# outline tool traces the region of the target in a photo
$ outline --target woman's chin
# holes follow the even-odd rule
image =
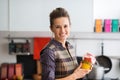
[[[68,38],[64,37],[63,37],[59,40],[64,41]]]

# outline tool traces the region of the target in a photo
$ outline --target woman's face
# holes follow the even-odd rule
[[[52,32],[54,33],[55,39],[56,40],[61,41],[59,42],[64,42],[68,37],[70,33],[70,23],[68,17],[60,17],[55,19],[51,28]]]

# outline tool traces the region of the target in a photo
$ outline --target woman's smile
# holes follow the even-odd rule
[[[68,38],[70,31],[70,25],[69,21],[67,17],[59,17],[61,18],[57,18],[54,20],[54,24],[52,28],[51,29],[55,36],[55,39],[58,41],[63,42]]]

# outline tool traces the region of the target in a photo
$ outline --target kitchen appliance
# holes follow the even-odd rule
[[[96,65],[93,65],[92,71],[87,75],[87,79],[90,80],[103,80],[104,76],[104,67],[103,67],[98,64],[94,64]]]
[[[26,43],[23,43],[23,53],[29,53],[30,51],[30,44],[28,40],[26,40]]]
[[[16,52],[16,46],[13,40],[11,40],[11,42],[9,44],[9,53],[11,54]]]
[[[33,59],[33,55],[16,55],[17,63],[22,63],[23,67],[23,71],[24,77],[25,80],[28,79],[33,79],[32,75],[33,77],[33,74],[37,73],[36,70],[36,63],[37,65],[36,60]]]
[[[7,71],[7,75],[9,80],[12,80],[14,75],[15,75],[15,68],[14,70],[15,64],[8,64]]]
[[[93,65],[92,71],[87,75],[87,79],[94,80],[103,80],[104,78],[104,74],[108,73],[111,69],[112,67],[112,63],[110,58],[106,56],[103,55],[103,50],[104,52],[103,48],[104,50],[104,45],[105,44],[101,43],[101,51],[102,55],[98,56],[96,56],[96,63],[97,64]]]
[[[102,55],[96,57],[96,59],[100,66],[104,67],[105,69],[105,71],[103,72],[108,73],[112,68],[112,63],[111,59],[107,56],[104,56],[103,53],[104,49],[103,51],[104,47],[104,43],[102,41],[101,46],[101,48],[102,52],[101,50]]]
[[[0,73],[0,80],[4,80],[7,79],[7,69],[8,63],[3,63],[1,64]]]

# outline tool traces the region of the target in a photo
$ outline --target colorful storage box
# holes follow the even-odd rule
[[[112,19],[112,32],[118,32],[119,30],[119,20],[117,19]]]
[[[102,20],[100,19],[96,19],[95,22],[95,32],[102,32]]]
[[[104,32],[111,32],[111,19],[105,19],[104,22]]]

